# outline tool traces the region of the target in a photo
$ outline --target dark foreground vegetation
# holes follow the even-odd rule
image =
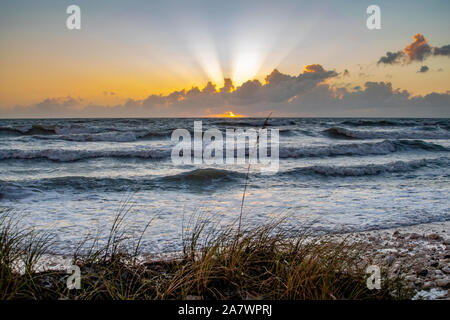
[[[142,236],[136,239],[132,249],[124,244],[127,239],[123,226],[124,213],[119,212],[111,227],[108,240],[101,247],[96,240],[83,240],[73,256],[73,263],[81,268],[81,289],[68,289],[66,283],[68,276],[66,270],[56,271],[36,271],[36,264],[54,242],[51,235],[21,228],[13,211],[7,210],[0,213],[0,295],[1,299],[158,299],[409,299],[413,293],[406,288],[404,281],[398,276],[389,277],[389,273],[383,272],[381,290],[369,290],[366,285],[368,275],[364,272],[371,258],[364,246],[343,240],[339,241],[324,237],[312,237],[304,234],[293,236],[281,228],[280,223],[272,222],[265,226],[249,228],[244,228],[238,233],[234,227],[211,231],[210,226],[196,218],[189,228],[184,228],[183,240],[184,250],[177,258],[139,259]]]

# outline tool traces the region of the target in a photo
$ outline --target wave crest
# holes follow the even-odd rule
[[[307,167],[303,167],[284,172],[284,174],[293,175],[318,175],[330,177],[354,177],[378,175],[386,173],[397,173],[413,171],[428,166],[448,166],[450,163],[450,158],[440,158],[436,159],[426,159],[407,161],[397,161],[384,164],[373,164],[350,166],[316,165]]]
[[[440,145],[419,140],[385,140],[381,142],[354,143],[333,145],[317,147],[289,148],[284,148],[280,149],[280,158],[292,158],[315,157],[349,156],[380,155],[384,155],[400,151],[416,150],[437,151],[450,151],[449,149]]]
[[[164,150],[88,150],[56,149],[31,150],[8,149],[6,150],[0,150],[0,160],[19,159],[45,159],[54,161],[69,162],[87,159],[100,158],[133,158],[156,159],[162,159],[170,156],[170,151]]]
[[[440,132],[418,131],[413,132],[411,131],[374,131],[352,130],[340,127],[333,127],[323,131],[324,134],[332,138],[341,139],[450,139],[450,132]]]

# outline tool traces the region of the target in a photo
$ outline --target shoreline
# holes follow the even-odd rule
[[[398,272],[404,275],[405,279],[409,284],[410,288],[417,290],[416,299],[450,299],[450,221],[438,222],[386,229],[351,233],[347,234],[351,241],[367,243],[372,252],[375,253],[375,262],[380,264],[381,268],[386,267],[391,267],[393,272]]]
[[[413,299],[441,299],[450,300],[450,221],[444,222],[437,222],[385,229],[354,232],[331,235],[332,240],[345,238],[352,243],[359,243],[367,246],[368,256],[372,257],[374,263],[394,274],[399,274],[403,275],[410,288],[418,291]],[[38,263],[36,271],[57,271],[66,270],[71,264],[73,256],[65,254],[45,254]],[[140,263],[168,261],[180,258],[180,252],[170,252],[168,253],[145,253],[140,256]]]

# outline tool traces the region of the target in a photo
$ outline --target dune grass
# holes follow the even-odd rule
[[[216,228],[198,218],[191,220],[191,224],[183,228],[183,252],[176,258],[143,261],[139,260],[142,236],[150,224],[143,227],[141,236],[136,239],[128,238],[122,222],[129,209],[123,208],[118,213],[112,224],[106,244],[99,245],[98,238],[81,240],[79,248],[85,251],[77,250],[73,255],[73,263],[81,268],[81,289],[68,289],[66,283],[68,275],[65,270],[51,271],[35,271],[36,263],[53,243],[51,235],[20,228],[12,211],[7,210],[0,213],[0,296],[1,300],[18,299],[79,299],[83,300],[102,299],[307,299],[408,299],[413,295],[400,276],[389,277],[388,272],[383,273],[382,290],[367,290],[365,269],[369,262],[367,248],[361,245],[329,237],[314,237],[305,233],[294,236],[283,227],[281,221],[272,221],[264,226],[242,228],[238,234],[233,226]]]
[[[20,218],[16,216],[12,210],[6,209],[0,211],[0,300],[17,299],[28,297],[31,298],[37,298],[36,293],[35,282],[37,275],[34,271],[36,263],[53,243],[53,236],[47,233],[43,232],[38,233],[28,228],[21,228],[19,225]]]

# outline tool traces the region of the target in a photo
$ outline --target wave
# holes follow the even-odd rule
[[[137,140],[140,136],[144,136],[145,134],[140,135],[134,132],[104,132],[106,133],[88,134],[83,134],[61,135],[55,135],[49,136],[35,135],[31,137],[33,138],[47,140],[61,140],[79,142],[92,142],[96,141],[111,142],[132,142]]]
[[[210,122],[215,125],[220,125],[234,127],[262,127],[265,121],[264,117],[259,119],[248,119],[242,120],[232,119],[228,121],[223,119],[216,121]],[[292,119],[276,118],[272,118],[267,121],[266,126],[290,126],[295,125],[298,123]]]
[[[141,187],[146,185],[145,181],[140,182],[134,179],[122,178],[96,177],[74,176],[66,176],[62,177],[47,178],[36,180],[31,180],[17,181],[14,183],[0,181],[0,199],[21,199],[46,191],[62,191],[67,189],[84,192],[87,191],[98,190],[106,192],[137,191]]]
[[[0,126],[0,135],[29,136],[33,138],[51,140],[49,139],[72,141],[82,142],[97,141],[106,141],[131,142],[140,139],[170,138],[172,131],[180,127],[185,127],[192,133],[188,123],[180,123],[178,127],[170,127],[151,124],[152,128],[148,127],[151,123],[139,122],[134,126],[130,126],[130,122],[113,124],[109,123],[97,123],[98,121],[91,120],[84,125],[73,123],[65,125],[55,125],[31,124]],[[222,125],[232,127],[253,127],[257,128],[263,125],[265,119],[249,119],[245,121],[234,120],[232,121],[223,120],[219,121],[206,122],[204,126],[215,125]],[[266,126],[274,126],[295,125],[295,121],[284,119],[274,119]],[[283,129],[289,134],[287,129]]]
[[[358,119],[354,119],[352,120],[347,120],[342,122],[341,124],[346,125],[358,127],[361,126],[377,127],[390,126],[403,126],[410,127],[419,125],[422,124],[418,122],[413,120],[409,121],[401,120],[390,120],[382,119],[378,120]]]
[[[450,132],[440,132],[418,131],[374,131],[352,130],[340,127],[333,127],[323,131],[324,134],[330,137],[340,139],[450,139]]]
[[[434,126],[434,127],[438,126],[443,128],[448,129],[450,124],[448,120],[436,119],[349,119],[351,120],[346,120],[340,123],[343,125],[358,127],[360,126],[365,127],[407,127]]]
[[[315,157],[351,156],[354,155],[358,156],[371,155],[384,155],[400,151],[418,150],[435,151],[450,151],[448,148],[440,145],[420,140],[385,140],[381,142],[367,143],[354,143],[333,145],[316,147],[290,148],[281,148],[279,154],[281,158],[292,158]]]
[[[264,120],[261,120],[253,122],[233,121],[222,121],[212,122],[212,124],[221,126],[246,127],[262,127],[263,123],[264,125]]]
[[[206,168],[204,169],[197,169],[190,171],[171,176],[168,176],[161,179],[162,180],[176,182],[174,181],[187,182],[195,182],[210,181],[219,179],[223,181],[233,181],[237,179],[246,177],[244,173],[228,170],[219,169],[211,168]]]
[[[16,200],[28,197],[38,191],[38,190],[23,187],[16,183],[8,182],[1,182],[0,180],[0,200],[5,199],[12,200]]]
[[[212,168],[205,168],[203,169],[196,169],[172,175],[160,177],[146,177],[130,178],[116,177],[118,178],[106,177],[68,176],[47,178],[36,180],[31,180],[17,181],[13,183],[0,181],[0,199],[15,199],[24,198],[39,192],[46,190],[59,190],[68,189],[85,192],[86,191],[99,190],[105,192],[114,192],[133,191],[155,189],[167,189],[192,188],[192,191],[198,191],[202,189],[217,189],[229,182],[233,182],[244,178],[246,174],[229,170],[224,170]]]
[[[105,192],[119,192],[157,189],[166,190],[176,190],[183,189],[189,192],[197,192],[217,190],[230,184],[245,180],[245,172],[211,168],[203,169],[197,169],[166,176],[127,178],[72,176],[57,177],[34,180],[27,180],[11,182],[0,181],[0,199],[20,199],[35,194],[51,190],[55,191],[72,190],[83,192],[95,190]],[[381,164],[372,164],[348,166],[322,165],[316,165],[301,167],[280,172],[276,175],[290,179],[300,176],[341,177],[359,177],[381,175],[385,174],[410,172],[427,167],[433,168],[450,166],[450,158],[442,157],[435,159],[426,159],[407,161],[398,161]],[[251,179],[268,179],[259,173],[251,173]]]
[[[280,147],[279,154],[280,159],[291,158],[322,157],[353,156],[380,155],[384,155],[396,152],[420,150],[434,152],[449,152],[450,149],[435,143],[427,142],[420,140],[386,140],[379,142],[354,143],[309,147]],[[171,150],[167,149],[159,149],[139,150],[133,149],[111,150],[58,149],[40,149],[36,150],[22,149],[0,149],[0,160],[8,160],[12,159],[23,160],[28,160],[43,159],[62,162],[68,162],[98,158],[132,158],[153,159],[162,160],[170,158],[171,154]],[[248,147],[245,151],[246,156],[248,156]],[[223,154],[226,155],[226,150],[223,150]]]
[[[39,134],[31,135],[26,135],[27,140],[29,138],[43,140],[60,140],[78,142],[133,142],[139,140],[150,140],[164,138],[169,139],[171,135],[171,131],[164,130],[155,132],[151,131],[144,130],[138,131],[115,130],[109,129],[109,131],[94,133],[81,133],[59,134],[51,134],[43,135]],[[60,132],[59,130],[54,132]]]
[[[0,133],[13,133],[19,135],[50,135],[89,134],[101,133],[107,131],[121,131],[121,128],[103,128],[95,126],[86,126],[73,124],[64,126],[52,125],[48,125],[35,124],[31,125],[26,125],[6,126],[0,127]]]
[[[159,150],[155,149],[149,150],[88,150],[54,149],[30,150],[8,149],[6,150],[0,150],[0,160],[19,159],[17,160],[34,159],[44,159],[63,162],[69,162],[87,159],[100,158],[132,158],[155,159],[161,159],[170,157],[171,152],[168,150]]]
[[[87,134],[54,135],[32,135],[31,138],[43,140],[61,140],[79,142],[132,142],[140,140],[169,139],[170,139],[173,130],[149,131],[119,131],[111,131],[99,133]],[[294,136],[300,133],[312,135],[309,133],[301,130],[281,129],[279,131],[280,136]],[[191,138],[194,134],[194,131],[188,129],[188,131],[191,135]]]
[[[154,140],[163,139],[170,140],[172,132],[163,130],[158,132],[150,131],[138,132],[140,131],[112,131],[100,133],[88,134],[80,134],[58,135],[54,134],[50,135],[28,135],[22,139],[31,139],[29,138],[41,140],[59,140],[75,142],[133,142],[141,140]],[[279,132],[280,136],[295,136],[300,134],[311,135],[309,132],[300,130],[280,129]],[[192,137],[194,134],[193,130],[188,130]]]
[[[144,136],[149,133],[148,130],[130,127],[103,127],[95,125],[88,126],[73,124],[64,126],[52,125],[44,125],[34,124],[32,125],[26,125],[6,126],[0,127],[0,134],[12,134],[17,135],[32,136],[36,138],[49,139],[60,139],[72,141],[104,141],[103,136],[109,136],[114,137],[115,134],[119,136],[122,134],[135,134]]]
[[[54,134],[56,133],[55,128],[49,127],[50,126],[35,125],[31,125],[29,126],[18,126],[14,127],[12,126],[0,127],[0,134],[5,134],[26,135],[49,135]]]
[[[439,167],[450,166],[450,158],[442,157],[435,159],[426,159],[407,161],[397,161],[384,164],[372,164],[352,166],[315,165],[313,166],[297,168],[282,173],[285,175],[317,175],[329,177],[355,177],[379,175],[386,173],[398,173],[414,171],[421,168],[430,166]]]

